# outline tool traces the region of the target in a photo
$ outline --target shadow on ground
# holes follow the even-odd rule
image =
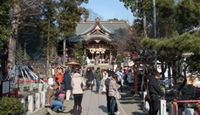
[[[141,101],[122,101],[124,102],[119,102],[122,104],[142,104]]]
[[[105,113],[107,113],[107,107],[103,105],[99,106],[99,108]]]
[[[145,113],[139,112],[132,112],[132,115],[147,115]]]

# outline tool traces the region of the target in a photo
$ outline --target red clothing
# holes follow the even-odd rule
[[[59,84],[60,86],[64,79],[64,73],[58,73],[60,74],[56,74],[55,78],[56,82],[60,83]]]

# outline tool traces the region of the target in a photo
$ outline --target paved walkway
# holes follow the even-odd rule
[[[82,104],[83,110],[81,115],[107,115],[106,100],[106,95],[100,93],[98,94],[92,91],[88,90],[84,92],[84,94]],[[144,115],[142,114],[138,114],[138,112],[141,113],[141,110],[139,110],[139,104],[137,103],[131,103],[135,100],[126,100],[122,99],[123,100],[119,100],[118,102],[119,115]],[[71,100],[66,102],[65,103],[65,111],[62,113],[57,113],[54,115],[71,115],[70,111],[72,110],[73,106],[73,100]],[[48,110],[50,111],[50,108],[49,110],[45,109],[41,110],[31,115],[45,115],[45,112],[46,114]],[[120,101],[121,104],[119,104]],[[130,101],[130,103],[128,102]]]
[[[88,90],[84,92],[84,94],[82,104],[82,114],[80,115],[107,115],[106,100],[106,95],[104,94],[99,93],[99,94],[96,93],[92,91]],[[56,113],[56,115],[71,115],[70,111],[72,110],[73,106],[73,100],[69,100],[71,101],[65,101],[65,111],[62,113]],[[46,111],[48,111],[52,112],[51,111],[50,109],[47,109],[43,110],[45,109],[38,111],[31,115],[46,115],[44,114],[48,112]],[[127,114],[123,114],[123,112],[122,108],[119,107],[119,109],[120,115],[125,115]]]
[[[124,94],[126,95],[122,94],[122,98],[123,99],[119,100],[120,104],[125,112],[126,112],[127,115],[145,115],[145,114],[142,109],[142,103],[143,103],[140,97],[139,96],[135,96]]]

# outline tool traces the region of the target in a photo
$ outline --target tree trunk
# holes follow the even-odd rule
[[[9,63],[13,65],[14,64],[15,64],[16,48],[16,43],[18,35],[18,32],[19,20],[21,8],[20,9],[19,1],[17,0],[13,0],[13,15],[11,23],[11,33],[12,33],[10,37],[9,37],[8,52],[8,59]]]
[[[65,65],[66,61],[66,39],[64,39],[63,42],[63,66],[66,66],[66,63]]]
[[[56,55],[57,57],[56,51],[56,47],[51,45],[50,48],[51,46],[50,50],[49,54],[50,52],[50,56],[49,60],[50,62],[54,62],[55,60]]]
[[[46,77],[49,78],[49,67],[50,63],[49,65],[50,59],[50,54],[49,49],[50,51],[49,47],[50,33],[50,20],[48,20],[48,29],[47,42],[47,56],[46,69],[47,69],[46,73]]]
[[[143,15],[143,25],[144,37],[147,37],[147,32],[146,19],[146,12],[144,10]]]

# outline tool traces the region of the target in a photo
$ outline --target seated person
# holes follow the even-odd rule
[[[63,112],[64,110],[64,105],[63,101],[64,101],[65,94],[61,92],[62,93],[60,93],[56,96],[55,100],[53,100],[51,105],[51,109],[56,112]]]
[[[65,97],[65,93],[61,90],[58,88],[57,88],[55,92],[55,100],[53,100],[51,105],[51,109],[56,112],[63,112],[64,110],[64,103],[63,102]]]
[[[64,110],[64,106],[63,102],[59,99],[55,99],[52,103],[51,108],[53,111],[58,112],[63,112]]]

